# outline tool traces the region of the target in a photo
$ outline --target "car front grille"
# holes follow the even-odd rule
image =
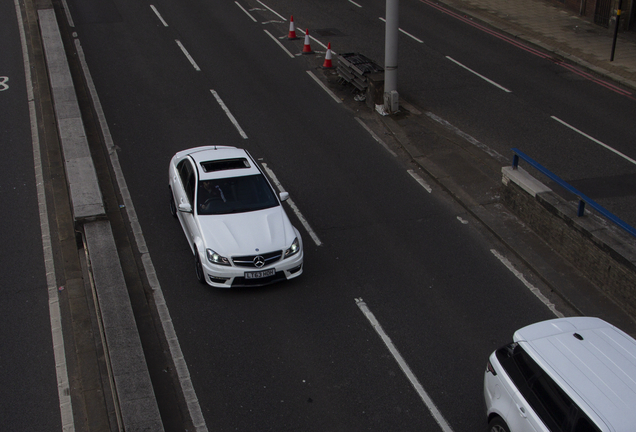
[[[245,267],[256,268],[255,261],[256,257],[262,257],[265,263],[262,267],[266,267],[272,263],[277,261],[281,259],[283,251],[275,251],[267,253],[256,255],[240,256],[232,257],[232,261],[236,266]]]

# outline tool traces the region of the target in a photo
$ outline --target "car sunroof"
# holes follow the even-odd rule
[[[234,159],[218,160],[210,161],[200,162],[204,172],[208,173],[226,170],[250,168],[249,161],[245,158],[238,158]]]

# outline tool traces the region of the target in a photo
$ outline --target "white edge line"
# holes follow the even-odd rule
[[[281,42],[268,31],[269,30],[264,29],[264,32],[268,34],[279,46],[282,50],[286,52],[291,58],[295,58],[295,56],[283,46]]]
[[[335,95],[312,71],[306,71],[323,89],[326,93],[330,96],[338,103],[342,103],[342,100]]]
[[[168,27],[168,25],[166,21],[163,18],[157,9],[154,5],[150,5],[150,7],[165,27]]]
[[[263,3],[262,1],[258,0],[257,0],[258,2],[259,3],[271,12],[273,13],[282,19],[282,20],[287,21],[285,18],[268,6]]]
[[[414,170],[411,169],[407,171],[428,193],[432,193],[432,188],[426,183],[422,177],[417,174]]]
[[[243,139],[248,139],[248,137],[241,127],[236,119],[224,103],[216,91],[211,89],[210,91],[213,95],[232,123],[238,131]]]
[[[235,3],[238,7],[242,9],[244,13],[248,15],[254,22],[257,22],[257,20],[245,9],[237,2],[239,1],[235,1]]]
[[[180,41],[181,40],[175,40],[179,47],[190,62],[197,72],[201,70],[197,64]]]
[[[548,309],[554,313],[554,315],[560,318],[564,317],[564,314],[557,310],[554,304],[546,297],[541,293],[539,289],[535,287],[529,282],[525,278],[523,274],[516,269],[514,267],[510,261],[502,255],[495,249],[490,249],[491,253],[519,279],[538,299],[548,307]]]
[[[404,34],[410,37],[420,43],[424,43],[422,40],[409,33],[404,30],[400,28],[398,30]],[[385,18],[381,17],[379,19],[384,22],[386,23],[386,22]]]
[[[65,353],[61,313],[59,302],[57,284],[51,240],[42,166],[40,149],[37,117],[32,83],[31,70],[24,26],[18,0],[14,0],[21,42],[30,120],[34,167],[38,204],[44,264],[45,268],[52,341],[56,375],[62,430],[70,432],[75,431],[74,419],[67,364]]]
[[[484,80],[502,90],[508,93],[512,93],[510,92],[512,91],[502,86],[482,75],[464,65],[459,62],[448,56],[445,57],[459,66],[474,74]]]
[[[299,210],[291,198],[288,198],[286,201],[290,206],[316,245],[318,246],[322,245],[322,243],[305,218]],[[272,170],[268,167],[266,163],[262,163],[262,165],[267,174],[279,190],[281,192],[285,192],[283,187]]]
[[[551,118],[557,121],[565,126],[587,138],[605,148],[611,151],[630,162],[633,164],[636,164],[636,160],[633,159],[609,146],[574,127],[554,116],[551,116]]]
[[[71,15],[70,10],[69,8],[66,0],[62,0],[63,7],[65,12],[69,26],[74,28],[75,26],[74,22]]]
[[[360,118],[356,117],[355,118],[355,119],[372,137],[375,140],[385,148],[392,156],[397,157],[397,154],[390,149],[387,144],[370,129]]]
[[[183,395],[185,399],[191,419],[197,432],[208,432],[203,414],[192,383],[187,365],[182,352],[154,267],[136,213],[129,190],[120,165],[117,154],[93,80],[84,57],[83,51],[77,39],[76,46],[93,103],[104,138],[106,148],[110,157],[110,161],[131,227],[134,234],[136,244],[139,251],[147,278],[153,294],[156,307],[175,367]]]
[[[357,305],[362,312],[374,328],[387,347],[402,370],[411,383],[441,429],[445,432],[454,432],[430,397],[419,382],[417,378],[381,326],[364,301],[360,298],[355,300]]]

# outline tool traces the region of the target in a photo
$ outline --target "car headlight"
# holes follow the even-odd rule
[[[215,264],[230,266],[230,262],[227,258],[220,255],[211,249],[207,249],[206,252],[208,261]]]
[[[300,251],[300,244],[298,238],[295,238],[291,245],[285,252],[285,258],[292,256]]]

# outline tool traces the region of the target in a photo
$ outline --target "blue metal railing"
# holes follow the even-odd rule
[[[513,157],[513,169],[517,169],[520,157],[526,162],[541,173],[549,178],[571,193],[577,196],[579,200],[577,216],[582,217],[584,213],[586,203],[603,216],[625,231],[636,237],[636,229],[628,224],[588,197],[573,187],[556,175],[516,148],[511,149],[515,153]]]

